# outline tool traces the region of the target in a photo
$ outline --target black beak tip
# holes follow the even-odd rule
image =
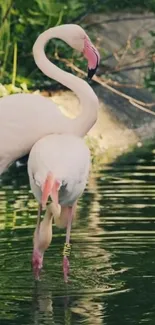
[[[88,69],[88,80],[91,80],[95,73],[96,69]]]
[[[91,80],[92,78],[95,74],[98,66],[97,65],[95,69],[89,69],[88,67],[88,80]]]

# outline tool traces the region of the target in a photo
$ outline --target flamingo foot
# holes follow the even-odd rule
[[[70,265],[69,260],[67,256],[64,256],[63,259],[63,268],[64,278],[64,282],[67,283],[68,281],[68,277],[70,270]]]

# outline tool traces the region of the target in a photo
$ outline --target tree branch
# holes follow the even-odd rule
[[[108,84],[103,80],[103,78],[96,76],[95,77],[94,75],[93,80],[105,88],[120,96],[121,97],[125,98],[128,102],[139,109],[148,113],[155,116],[155,112],[147,108],[147,107],[151,107],[155,106],[155,102],[150,103],[146,103],[142,101],[136,99],[114,88]],[[60,61],[64,62],[67,66],[84,76],[87,76],[87,73],[77,67],[71,62],[68,59],[62,58],[59,57],[57,52],[55,52],[55,58]]]

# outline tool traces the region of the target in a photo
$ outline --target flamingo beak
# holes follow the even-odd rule
[[[59,200],[58,197],[58,192],[60,188],[61,185],[59,181],[55,180],[55,179],[52,173],[49,173],[42,188],[42,199],[41,203],[43,208],[45,208],[49,197],[50,196],[55,205],[58,205]]]
[[[95,74],[98,67],[98,63],[94,69],[91,68],[90,70],[88,67],[88,78],[90,81]]]
[[[84,48],[83,53],[85,58],[87,59],[88,63],[88,79],[91,80],[94,75],[95,74],[97,69],[99,65],[100,59],[100,55],[98,51],[95,47],[91,42],[89,38],[87,37],[85,37],[84,42]]]

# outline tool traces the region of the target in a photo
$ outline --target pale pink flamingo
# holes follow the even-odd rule
[[[88,36],[80,26],[71,24],[51,28],[39,35],[33,47],[33,53],[36,64],[41,71],[47,76],[61,83],[73,91],[78,97],[82,107],[82,113],[73,120],[63,115],[55,104],[51,100],[40,95],[30,94],[16,94],[4,97],[0,99],[0,175],[14,161],[25,155],[29,152],[36,141],[49,134],[56,133],[64,133],[73,134],[82,137],[86,134],[96,121],[97,117],[97,110],[99,105],[97,96],[87,82],[73,75],[62,70],[49,61],[45,53],[44,49],[48,41],[53,38],[61,39],[73,48],[82,53],[88,61],[88,77],[91,78],[94,74],[99,63],[100,57],[98,52],[91,42]]]
[[[32,261],[34,271],[37,277],[42,266],[43,258],[43,254],[46,248],[41,244],[42,238],[48,238],[49,228],[44,228],[40,230],[40,217],[41,207],[45,207],[49,197],[52,199],[55,209],[53,213],[57,227],[66,227],[66,240],[64,248],[63,267],[65,282],[67,280],[69,269],[69,261],[67,256],[70,249],[70,236],[72,221],[78,199],[82,194],[85,188],[88,177],[90,165],[90,152],[83,139],[74,135],[69,135],[63,134],[61,135],[50,135],[43,138],[36,143],[31,149],[28,161],[28,171],[31,189],[40,206],[40,210],[38,214],[36,231],[38,235],[34,237],[34,247]],[[48,240],[45,245],[47,248],[51,240]],[[59,211],[59,204],[61,208]]]

